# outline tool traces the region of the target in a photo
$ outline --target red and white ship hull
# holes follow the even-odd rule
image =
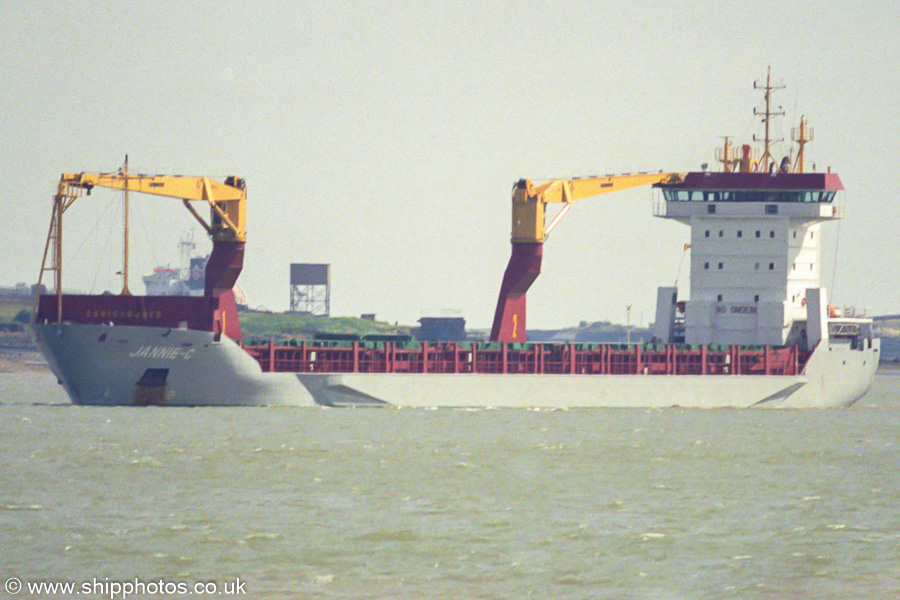
[[[863,348],[820,343],[798,375],[709,375],[593,374],[371,373],[264,372],[259,362],[231,339],[207,332],[150,327],[71,324],[39,324],[32,326],[37,344],[75,404],[100,405],[242,406],[286,405],[301,406],[500,407],[563,409],[589,407],[648,408],[675,407],[720,408],[826,408],[850,406],[871,388],[879,358],[879,339],[867,340]]]

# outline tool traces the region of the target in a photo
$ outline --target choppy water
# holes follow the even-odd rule
[[[479,598],[817,598],[892,598],[900,596],[900,376],[879,377],[876,389],[853,409],[820,411],[656,410],[575,410],[569,411],[274,408],[98,408],[37,404],[63,398],[45,375],[0,375],[0,582],[14,576],[26,581],[154,580],[226,582],[240,576],[249,598]]]

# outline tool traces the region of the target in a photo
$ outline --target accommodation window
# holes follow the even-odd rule
[[[709,269],[709,262],[705,262],[704,265],[704,269],[707,270]]]
[[[755,264],[755,270],[757,270],[757,272],[760,268],[760,264],[761,263],[757,262]]]
[[[723,300],[723,295],[721,294],[720,293],[717,297],[717,301],[722,302]]]
[[[721,239],[724,235],[724,234],[723,230],[719,230],[719,234],[718,234]]]
[[[797,232],[795,231],[793,231],[793,237],[795,240],[797,236]]]
[[[758,302],[759,300],[759,295],[757,294],[755,295],[754,296],[754,302]]]
[[[715,214],[716,212],[716,205],[712,204],[708,204],[710,205],[707,205],[707,210],[708,214]]]
[[[721,270],[723,269],[723,264],[724,263],[720,262],[718,264],[718,269]]]
[[[740,238],[742,237],[742,232],[743,231],[739,230],[737,232],[737,237]]]
[[[772,238],[774,238],[775,237],[775,233],[773,229],[772,231],[771,229],[769,237]]]
[[[761,236],[761,231],[757,230],[755,233],[755,237],[758,238],[762,237]]]
[[[709,230],[705,230],[705,237],[708,238],[710,237],[710,232]]]
[[[774,270],[774,264],[775,263],[771,262],[769,264],[769,269],[770,271]]]

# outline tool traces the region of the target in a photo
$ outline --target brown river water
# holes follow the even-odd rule
[[[276,599],[598,598],[602,599],[785,598],[897,598],[900,590],[900,375],[879,375],[874,391],[849,410],[586,409],[565,411],[278,408],[111,408],[71,406],[47,373],[0,374],[0,586],[0,598],[131,598],[232,597]],[[77,586],[68,592],[34,587],[47,582]]]

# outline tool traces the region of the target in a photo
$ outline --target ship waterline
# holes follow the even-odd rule
[[[101,405],[235,406],[240,405],[552,408],[614,407],[783,408],[824,408],[849,406],[862,397],[873,383],[879,355],[879,340],[867,340],[865,347],[854,349],[847,345],[818,347],[806,360],[802,374],[782,375],[720,373],[700,375],[633,374],[436,373],[320,372],[312,371],[265,372],[260,362],[229,338],[198,331],[127,326],[61,324],[33,325],[39,348],[50,360],[50,366],[75,404]]]

